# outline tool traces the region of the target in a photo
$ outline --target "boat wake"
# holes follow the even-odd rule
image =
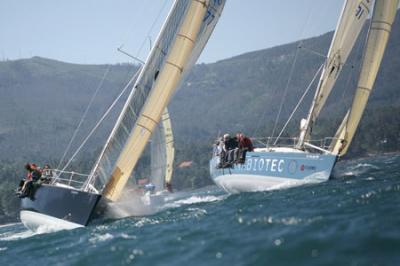
[[[223,195],[217,196],[209,195],[207,196],[191,196],[187,198],[182,199],[171,202],[165,204],[165,208],[175,208],[180,207],[184,205],[188,205],[201,203],[214,202],[223,200],[229,195]]]
[[[358,163],[353,165],[344,164],[345,168],[341,169],[340,165],[336,168],[338,168],[335,172],[334,176],[335,178],[346,177],[356,177],[361,176],[369,172],[379,170],[381,169],[377,166],[373,164],[369,163]]]
[[[14,223],[10,224],[0,225],[0,241],[12,241],[16,240],[25,239],[33,236],[38,234],[40,233],[30,231],[23,226],[22,223]]]
[[[35,230],[33,231],[28,229],[21,223],[14,223],[10,224],[2,225],[0,227],[0,241],[12,241],[24,239],[32,237],[38,235],[56,232],[64,229],[66,228],[61,225],[57,226],[58,225],[46,226],[47,225],[40,226]]]
[[[153,194],[147,193],[142,196],[125,194],[118,202],[110,203],[108,205],[108,211],[105,218],[117,219],[134,216],[142,216],[153,215],[162,211],[173,208],[178,208],[184,205],[212,202],[219,201],[225,199],[228,195],[224,194],[220,195],[215,195],[215,193],[221,193],[221,191],[213,189],[203,189],[195,191],[187,191],[171,193],[163,191]]]

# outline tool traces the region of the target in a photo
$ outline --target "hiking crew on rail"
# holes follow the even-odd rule
[[[27,163],[24,167],[27,172],[26,177],[22,180],[21,180],[17,189],[16,194],[21,198],[28,197],[33,199],[35,188],[39,186],[44,183],[50,183],[52,175],[52,171],[47,163],[41,170],[35,163]]]
[[[223,138],[220,138],[215,145],[215,150],[216,154],[220,156],[220,162],[217,166],[217,168],[222,168],[233,167],[234,164],[243,164],[245,161],[247,151],[254,151],[254,147],[252,142],[250,138],[246,137],[244,134],[240,132],[236,134],[236,137],[232,137],[228,134],[224,134]]]

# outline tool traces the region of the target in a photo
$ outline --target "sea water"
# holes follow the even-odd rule
[[[143,217],[131,217],[115,220],[99,220],[87,227],[66,231],[33,233],[27,230],[19,223],[0,226],[0,265],[191,265],[396,265],[400,265],[400,155],[384,155],[376,157],[340,162],[336,166],[333,179],[324,183],[264,192],[227,195],[215,187],[208,187],[198,191],[181,193],[179,197],[171,197],[157,214]]]

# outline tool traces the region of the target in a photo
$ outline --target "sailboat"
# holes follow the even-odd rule
[[[383,56],[389,37],[398,6],[398,0],[375,0],[374,5],[372,0],[346,0],[344,4],[326,59],[314,78],[322,71],[307,118],[301,120],[299,137],[290,145],[281,145],[276,138],[273,143],[246,153],[244,164],[236,164],[232,167],[220,167],[221,158],[218,149],[214,149],[214,153],[210,163],[210,173],[213,180],[218,186],[231,193],[269,190],[283,187],[300,185],[305,183],[327,181],[330,177],[337,159],[345,155],[355,134],[374,84]],[[355,95],[351,107],[348,111],[333,138],[328,138],[320,145],[313,144],[310,136],[313,127],[337,79],[341,72],[363,26],[369,17],[372,14]]]
[[[176,0],[173,5],[149,54],[135,81],[123,108],[94,166],[89,175],[82,175],[72,172],[60,174],[48,184],[43,184],[37,187],[32,197],[26,197],[21,200],[20,219],[26,227],[35,230],[41,226],[53,226],[67,229],[85,226],[92,220],[100,205],[118,201],[132,173],[150,138],[160,121],[161,117],[171,98],[190,68],[196,61],[207,42],[216,25],[225,4],[225,0]],[[69,178],[63,178],[61,174],[70,174]]]

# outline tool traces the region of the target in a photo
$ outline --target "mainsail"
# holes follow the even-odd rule
[[[205,45],[219,18],[226,0],[176,0],[150,54],[118,119],[116,124],[93,169],[87,183],[87,187],[91,184],[97,188],[103,190],[103,195],[110,200],[117,200],[130,176],[147,142],[159,121],[162,113],[188,69],[194,64]]]
[[[300,147],[303,145],[304,141],[308,136],[314,123],[325,103],[345,63],[370,12],[372,0],[346,0],[339,20],[336,29],[319,82],[316,92],[306,123],[302,129],[298,145]]]
[[[166,183],[170,183],[173,171],[174,153],[173,135],[172,130],[169,114],[167,109],[165,109],[160,122],[153,133],[151,140],[151,146],[150,150],[151,158],[151,170],[150,177],[151,181],[155,186],[156,192],[164,189]]]
[[[332,146],[332,152],[341,156],[346,153],[355,133],[367,103],[370,93],[372,90],[384,53],[390,34],[392,26],[397,10],[399,0],[376,0],[372,19],[368,35],[366,47],[359,78],[357,88],[350,111],[343,120],[342,125],[336,134],[337,141]]]

